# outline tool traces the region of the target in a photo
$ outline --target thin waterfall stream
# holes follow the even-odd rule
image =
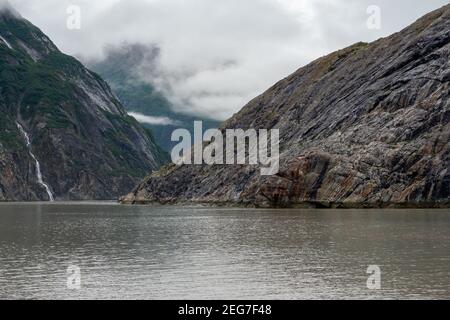
[[[54,201],[54,197],[48,184],[43,181],[43,179],[40,164],[33,152],[32,153],[31,142],[29,136],[22,126],[21,127],[20,123],[16,122],[17,126],[21,132],[25,139],[26,144],[30,155],[35,162],[36,168],[36,172],[37,180],[40,185],[44,187],[48,195],[50,201],[52,202]]]

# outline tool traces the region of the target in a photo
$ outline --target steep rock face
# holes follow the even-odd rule
[[[149,171],[156,170],[166,159],[166,155],[154,142],[150,132],[146,131],[132,118],[127,115],[104,81],[72,57],[62,54],[46,35],[37,28],[10,9],[3,9],[0,14],[0,200],[9,201],[49,200],[49,194],[38,178],[38,161],[42,174],[42,179],[57,200],[102,199],[113,199],[134,187]],[[27,147],[27,136],[31,142]]]
[[[450,202],[450,117],[449,94],[450,66],[450,6],[446,6],[425,16],[403,31],[369,44],[360,43],[317,60],[294,73],[252,101],[230,120],[223,124],[222,129],[233,128],[280,129],[280,173],[274,176],[263,177],[256,166],[169,166],[159,173],[151,175],[132,193],[122,199],[124,203],[171,202],[180,201],[267,206],[291,206],[310,203],[320,206],[406,206],[410,205],[447,206]]]

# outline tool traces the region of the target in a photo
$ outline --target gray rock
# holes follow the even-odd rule
[[[170,166],[158,173],[149,176],[130,194],[120,200],[125,203],[139,203],[160,202],[165,203],[184,202],[260,206],[298,206],[307,205],[331,207],[428,206],[436,207],[448,206],[450,202],[450,116],[449,93],[450,47],[450,4],[425,16],[409,27],[396,34],[369,44],[359,43],[319,59],[300,69],[253,100],[223,125],[221,129],[232,128],[280,129],[281,171],[277,176],[263,177],[256,166]]]

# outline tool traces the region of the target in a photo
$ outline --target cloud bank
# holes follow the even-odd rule
[[[148,116],[135,112],[130,112],[127,114],[135,118],[138,122],[146,124],[155,125],[164,125],[162,126],[169,125],[177,125],[177,122],[167,117],[156,117]]]
[[[401,0],[395,1],[377,0],[150,0],[10,0],[21,14],[43,29],[64,52],[82,57],[101,59],[104,55],[104,48],[109,45],[118,46],[124,42],[151,45],[160,49],[157,66],[149,71],[145,58],[137,72],[140,77],[156,86],[171,100],[177,111],[223,120],[235,113],[250,100],[276,82],[312,60],[333,51],[360,41],[371,41],[402,29],[427,12],[447,4],[446,0]],[[381,10],[381,30],[371,30],[366,27],[368,5],[378,5]],[[67,8],[71,5],[78,5],[81,10],[81,30],[70,30],[66,27],[68,15]]]

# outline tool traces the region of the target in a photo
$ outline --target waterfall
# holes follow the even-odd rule
[[[14,49],[12,47],[6,39],[1,36],[0,35],[0,40],[2,40],[6,46],[10,49]]]
[[[30,155],[35,162],[37,180],[40,185],[44,187],[48,195],[51,202],[55,201],[54,200],[54,197],[50,189],[50,188],[43,180],[40,164],[35,155],[33,154],[31,146],[31,142],[29,137],[27,133],[21,125],[17,122],[17,126],[24,137]]]

